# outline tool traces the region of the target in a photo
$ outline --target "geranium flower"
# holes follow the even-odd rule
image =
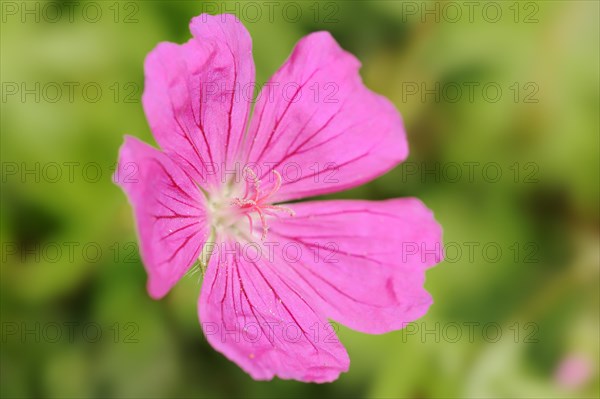
[[[333,381],[350,366],[348,355],[327,319],[331,319],[358,331],[375,334],[396,330],[424,315],[433,300],[423,287],[426,268],[441,261],[441,230],[430,212],[419,200],[410,198],[381,201],[341,200],[281,203],[355,187],[384,173],[408,157],[408,147],[400,115],[389,101],[365,88],[358,73],[360,63],[326,32],[314,32],[299,41],[288,60],[262,88],[249,119],[255,75],[249,33],[233,15],[201,15],[192,19],[190,27],[193,38],[184,44],[160,43],[145,60],[144,110],[160,150],[127,136],[119,154],[119,168],[115,178],[128,196],[134,210],[143,262],[149,276],[148,291],[154,299],[162,298],[201,256],[205,270],[198,307],[201,324],[209,343],[259,381],[277,377],[316,382]]]

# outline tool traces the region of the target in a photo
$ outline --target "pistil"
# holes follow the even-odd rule
[[[260,221],[262,231],[261,238],[263,242],[266,238],[269,227],[267,222],[268,216],[273,216],[277,217],[279,213],[284,212],[294,217],[294,211],[287,207],[271,204],[273,197],[281,187],[282,183],[282,176],[275,170],[273,170],[274,180],[272,187],[265,192],[261,187],[261,181],[256,175],[252,169],[246,167],[244,171],[246,178],[244,178],[245,184],[243,191],[243,196],[234,198],[229,189],[227,193],[221,193],[223,196],[214,196],[209,199],[209,207],[212,214],[212,224],[215,229],[222,232],[245,236],[245,229],[240,224],[240,220],[247,219],[251,236],[254,231],[254,221],[253,217],[255,213]]]
[[[281,188],[282,178],[280,174],[275,170],[272,171],[275,177],[275,181],[273,186],[267,193],[263,193],[260,187],[261,181],[256,175],[253,170],[247,167],[244,170],[250,178],[250,182],[246,179],[245,193],[243,198],[233,198],[232,205],[236,206],[248,220],[250,225],[250,230],[253,231],[253,227],[252,212],[256,212],[261,222],[262,231],[261,240],[265,240],[269,228],[266,219],[266,215],[276,216],[276,212],[283,212],[288,213],[291,217],[295,214],[293,210],[287,207],[275,205],[269,203],[270,198]]]

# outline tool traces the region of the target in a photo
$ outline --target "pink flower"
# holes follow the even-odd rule
[[[198,305],[201,324],[209,343],[257,380],[279,378],[328,383],[349,369],[349,359],[328,318],[361,332],[377,334],[396,330],[424,315],[433,301],[424,288],[425,270],[441,260],[441,230],[430,212],[419,200],[410,198],[381,201],[344,200],[316,201],[275,205],[282,202],[344,190],[365,183],[390,170],[409,155],[401,117],[389,101],[365,88],[358,74],[360,63],[350,54],[342,50],[328,32],[313,33],[300,40],[288,60],[262,88],[250,119],[255,73],[249,33],[233,15],[202,15],[191,20],[192,38],[186,44],[161,43],[146,57],[143,107],[160,151],[130,136],[121,147],[116,180],[128,196],[134,210],[143,261],[149,275],[148,290],[152,298],[162,298],[201,256],[206,269]]]
[[[568,390],[576,390],[581,388],[589,381],[593,374],[594,367],[592,361],[586,356],[582,354],[572,353],[562,359],[555,372],[555,379],[562,388]]]

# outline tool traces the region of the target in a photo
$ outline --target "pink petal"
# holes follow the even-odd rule
[[[209,233],[204,198],[199,189],[185,172],[181,169],[165,154],[132,137],[127,137],[120,150],[118,169],[113,178],[118,185],[125,191],[134,210],[143,262],[149,275],[148,286],[149,294],[156,299],[165,295],[170,289],[186,272],[197,259]]]
[[[253,93],[254,67],[251,50],[251,38],[243,25],[232,15],[212,16],[203,14],[191,20],[190,29],[194,37],[185,44],[161,43],[148,55],[145,64],[145,90],[142,98],[146,115],[156,140],[165,151],[176,159],[201,184],[206,187],[222,182],[225,171],[233,170],[247,121]]]
[[[271,167],[283,174],[284,184],[276,196],[276,201],[281,201],[328,193],[356,186],[371,180],[387,171],[407,157],[408,149],[402,120],[396,109],[387,99],[368,90],[363,84],[358,72],[360,64],[356,58],[343,50],[327,32],[318,32],[309,35],[299,41],[290,57],[261,91],[252,119],[246,144],[247,162],[257,164],[263,177],[269,175]]]
[[[353,329],[368,333],[382,333],[403,328],[408,323],[424,315],[433,301],[423,287],[426,269],[440,262],[442,257],[441,228],[434,219],[432,213],[417,199],[407,198],[376,202],[366,201],[316,201],[288,205],[296,212],[295,216],[271,220],[267,241],[279,240],[280,244],[274,252],[276,259],[290,271],[289,278],[297,282],[308,295],[307,300],[318,304],[327,317]]]
[[[257,380],[268,380],[276,376],[283,379],[293,379],[309,382],[331,382],[349,368],[349,357],[326,319],[304,298],[304,294],[293,283],[282,278],[279,274],[279,265],[273,265],[265,257],[255,261],[253,257],[244,255],[235,242],[227,241],[220,248],[219,255],[213,253],[204,279],[199,304],[199,315],[205,335],[214,348],[236,363]]]

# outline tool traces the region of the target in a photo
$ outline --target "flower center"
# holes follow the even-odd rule
[[[252,169],[245,167],[244,172],[247,177],[243,179],[244,185],[242,189],[235,190],[227,186],[222,194],[211,197],[209,201],[209,209],[212,215],[212,224],[218,234],[225,234],[250,240],[255,230],[254,226],[259,223],[261,228],[260,239],[265,240],[269,229],[267,221],[269,217],[277,217],[279,212],[284,212],[294,217],[294,211],[289,208],[271,203],[273,195],[280,189],[282,182],[282,177],[277,171],[273,169],[274,180],[272,186],[267,190],[261,189],[261,182]]]

